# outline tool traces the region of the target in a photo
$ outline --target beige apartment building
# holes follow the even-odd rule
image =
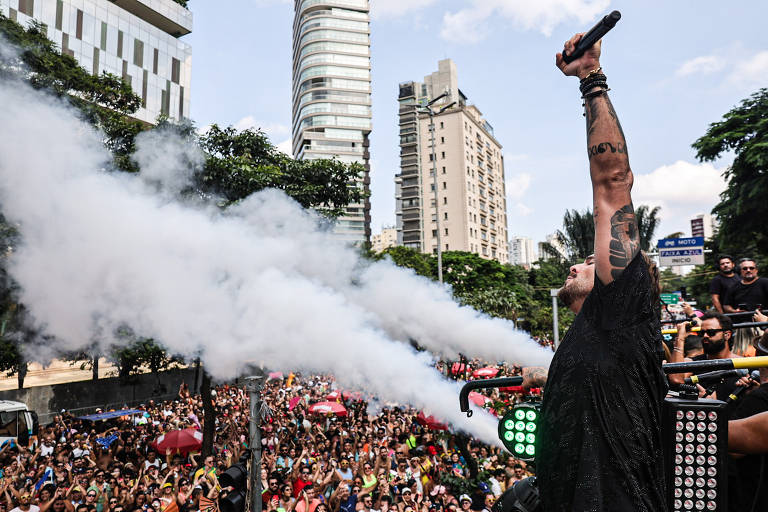
[[[473,252],[484,258],[507,263],[509,258],[505,184],[502,146],[494,137],[493,128],[476,106],[468,103],[467,97],[459,90],[456,67],[449,58],[438,63],[438,71],[427,76],[424,83],[408,82],[399,85],[401,169],[396,178],[396,210],[398,243],[430,254],[437,251],[437,218],[439,214],[442,251],[462,251]],[[450,96],[435,103],[435,110],[456,101],[454,106],[434,117],[435,143],[433,162],[429,115],[417,112],[417,107],[444,93]],[[437,168],[437,204],[435,204],[435,185],[433,166]]]
[[[389,248],[397,245],[397,230],[393,227],[386,227],[382,229],[381,233],[373,234],[371,240],[371,247],[372,251],[377,253]]]

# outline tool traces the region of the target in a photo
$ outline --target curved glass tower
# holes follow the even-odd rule
[[[295,14],[293,32],[292,150],[294,158],[301,159],[337,158],[344,162],[360,162],[366,169],[361,185],[369,191],[369,136],[371,129],[371,89],[369,0],[295,0]],[[365,242],[370,240],[370,203],[367,198],[364,203],[350,205],[336,223],[335,232],[341,237],[352,242]]]

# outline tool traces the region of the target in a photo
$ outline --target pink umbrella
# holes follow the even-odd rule
[[[278,380],[283,378],[283,374],[280,372],[270,372],[268,375],[268,380]]]
[[[496,376],[500,371],[496,368],[492,367],[486,367],[475,370],[472,374],[475,379],[483,378],[492,378]]]
[[[420,424],[425,426],[433,430],[446,431],[448,430],[448,426],[444,424],[437,421],[433,415],[425,416],[423,412],[421,412],[416,416],[416,421]]]
[[[313,404],[309,407],[308,412],[312,414],[325,415],[330,415],[332,414],[337,416],[342,417],[347,415],[347,411],[345,407],[339,403],[335,402],[326,401],[324,402],[318,402]]]
[[[160,436],[155,441],[150,444],[155,450],[162,454],[170,449],[172,453],[179,453],[186,454],[192,452],[201,451],[203,435],[202,432],[194,428],[188,428],[183,430],[174,430]]]

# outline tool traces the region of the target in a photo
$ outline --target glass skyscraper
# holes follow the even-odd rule
[[[368,0],[296,0],[293,33],[292,148],[294,158],[301,159],[336,158],[344,163],[359,162],[366,168],[361,185],[369,191],[369,136],[371,129],[370,21]],[[364,203],[350,205],[336,222],[335,231],[341,238],[354,242],[370,241],[370,203],[367,198]]]

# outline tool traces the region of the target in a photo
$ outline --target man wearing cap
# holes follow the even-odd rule
[[[462,494],[459,499],[460,506],[462,512],[466,512],[470,510],[472,504],[472,500],[469,495],[465,494]]]

